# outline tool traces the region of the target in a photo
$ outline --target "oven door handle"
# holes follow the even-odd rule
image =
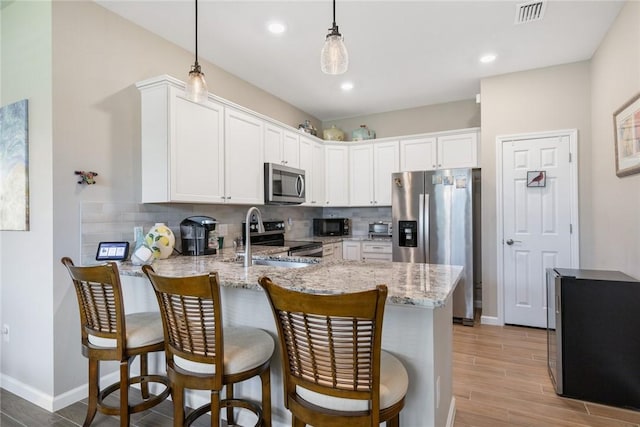
[[[312,248],[296,250],[289,250],[288,256],[308,257],[322,257],[323,250],[321,245],[320,247],[316,248]]]

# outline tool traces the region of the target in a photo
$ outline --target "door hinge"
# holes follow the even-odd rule
[[[573,153],[569,152],[569,163],[573,162],[572,161],[572,154]]]
[[[572,224],[569,225],[570,233],[571,235],[572,233]]]

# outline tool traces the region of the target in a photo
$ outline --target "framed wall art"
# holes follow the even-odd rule
[[[25,99],[5,106],[0,107],[0,230],[10,230],[25,231],[29,229],[28,153],[28,100]]]
[[[620,177],[638,173],[640,172],[640,93],[631,99],[613,114],[614,127],[614,133],[616,172],[617,176]]]

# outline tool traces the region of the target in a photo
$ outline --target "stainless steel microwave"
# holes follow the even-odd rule
[[[285,205],[290,204],[300,204],[305,202],[305,171],[300,169],[290,167],[274,163],[264,163],[265,204]]]
[[[313,221],[313,234],[316,236],[337,236],[350,235],[350,220],[347,218],[315,218]]]

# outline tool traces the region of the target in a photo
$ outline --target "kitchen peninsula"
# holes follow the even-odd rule
[[[378,284],[386,284],[389,290],[383,325],[383,348],[397,356],[405,364],[410,378],[405,407],[400,414],[401,425],[412,427],[433,427],[452,426],[455,412],[455,401],[452,394],[452,320],[451,296],[462,273],[462,267],[456,266],[383,262],[377,263],[337,260],[313,263],[301,268],[288,268],[258,265],[247,267],[236,261],[234,252],[215,256],[179,257],[156,261],[153,266],[159,274],[181,276],[217,271],[220,279],[225,324],[253,326],[269,331],[276,340],[277,334],[268,302],[258,283],[258,277],[265,275],[280,285],[303,291],[321,293],[351,292],[371,288]],[[158,309],[150,284],[137,267],[125,263],[120,266],[127,312]],[[280,355],[276,350],[271,373],[273,426],[290,425],[289,413],[284,409]],[[259,394],[259,382],[251,380],[237,386],[237,394],[257,398]],[[268,251],[260,253],[259,258],[284,260],[292,258],[270,257]],[[205,394],[192,396],[199,403],[206,398]]]

